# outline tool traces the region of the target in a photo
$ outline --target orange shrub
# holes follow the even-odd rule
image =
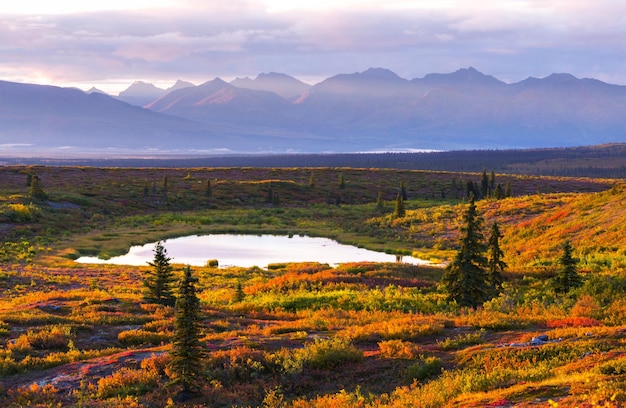
[[[165,332],[154,332],[143,330],[137,329],[139,330],[131,330],[123,331],[118,334],[118,341],[123,344],[128,345],[132,345],[153,344],[157,345],[169,341],[171,337],[171,333]]]
[[[431,319],[427,319],[417,316],[409,316],[400,318],[363,325],[356,325],[350,326],[339,332],[337,336],[354,341],[362,341],[386,339],[387,340],[410,340],[424,336],[438,334],[442,332],[444,327],[444,323]]]
[[[159,380],[159,376],[157,372],[150,370],[140,370],[126,368],[122,368],[109,376],[101,378],[97,384],[97,397],[105,399],[117,396],[124,397],[130,395],[140,395],[156,387]]]
[[[588,327],[601,326],[602,322],[592,318],[584,317],[570,317],[568,318],[550,320],[546,321],[545,325],[549,328],[579,327]]]
[[[379,347],[381,355],[386,358],[415,359],[418,355],[418,346],[411,342],[399,340],[389,340],[385,341],[378,342]]]
[[[582,294],[578,300],[571,310],[571,315],[577,317],[584,317],[597,318],[601,317],[602,312],[600,306],[597,302],[592,296],[586,294]]]
[[[14,406],[22,407],[43,406],[49,407],[56,406],[60,406],[60,402],[58,396],[58,391],[54,386],[49,384],[41,386],[36,383],[33,383],[29,386],[20,387],[16,390],[9,390],[8,393],[9,397],[14,400],[15,404]]]

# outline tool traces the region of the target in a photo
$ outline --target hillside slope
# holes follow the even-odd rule
[[[589,270],[611,269],[626,270],[626,185],[620,184],[610,190],[599,192],[577,193],[530,194],[499,200],[479,200],[476,205],[484,220],[484,233],[487,238],[490,226],[495,220],[499,223],[504,237],[501,241],[506,260],[512,270],[523,271],[553,270],[560,254],[562,244],[568,239],[573,246],[582,268]],[[376,231],[388,239],[401,240],[415,248],[419,254],[423,248],[433,248],[444,251],[444,258],[450,258],[456,248],[459,235],[461,216],[465,210],[466,204],[445,205],[408,210],[405,218],[395,219],[390,215],[372,218],[366,222],[366,229]]]
[[[603,268],[626,269],[626,192],[624,185],[605,192],[585,194],[533,196],[504,202],[486,211],[488,217],[501,218],[507,225],[505,232],[504,247],[514,265],[526,265],[539,267],[552,265],[560,255],[561,247],[565,240],[569,240],[576,250],[576,254],[585,268],[596,269]],[[526,216],[514,222],[506,221],[523,211],[528,211]]]

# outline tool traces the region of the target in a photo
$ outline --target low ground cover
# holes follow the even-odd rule
[[[502,227],[505,259],[509,265],[501,294],[473,310],[450,303],[440,284],[442,267],[367,263],[347,264],[334,268],[316,263],[271,265],[268,269],[196,267],[203,319],[202,342],[208,352],[200,375],[203,387],[187,406],[346,407],[521,406],[530,402],[542,406],[623,406],[626,402],[625,360],[626,302],[625,186],[614,181],[500,176],[496,180],[513,184],[513,198],[478,200],[479,213]],[[181,406],[170,387],[169,352],[175,321],[172,307],[148,303],[143,297],[143,280],[149,266],[78,265],[72,261],[78,255],[112,256],[132,245],[190,233],[248,231],[321,235],[378,250],[428,257],[436,263],[448,261],[455,252],[467,180],[479,180],[479,174],[340,169],[123,169],[18,167],[1,169],[0,188],[0,363],[0,406]],[[567,294],[556,293],[550,282],[556,271],[559,245],[564,237],[571,240],[584,283]],[[38,173],[48,200],[27,197],[27,174]],[[405,217],[394,217],[394,203],[402,184],[408,189]],[[175,265],[175,278],[181,278],[182,265]]]

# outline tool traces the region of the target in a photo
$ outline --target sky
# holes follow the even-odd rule
[[[0,80],[77,87],[86,90],[93,86],[115,95],[137,80],[149,82],[166,89],[179,79],[199,84],[218,77],[226,80],[272,72],[285,73],[312,84],[339,73],[362,72],[371,67],[387,68],[407,79],[420,78],[429,73],[446,73],[471,66],[510,84],[531,77],[545,77],[555,72],[572,74],[579,78],[590,77],[626,86],[626,0],[311,0],[18,0],[4,1],[0,8]]]

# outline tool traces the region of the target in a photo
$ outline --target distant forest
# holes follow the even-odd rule
[[[587,147],[509,150],[475,150],[417,153],[377,153],[242,155],[203,157],[129,158],[95,159],[72,159],[0,158],[0,164],[23,164],[92,166],[97,167],[175,167],[180,168],[209,167],[325,167],[376,168],[388,168],[414,170],[426,170],[460,172],[479,172],[485,169],[500,173],[554,176],[604,178],[626,178],[626,143],[615,143]]]

